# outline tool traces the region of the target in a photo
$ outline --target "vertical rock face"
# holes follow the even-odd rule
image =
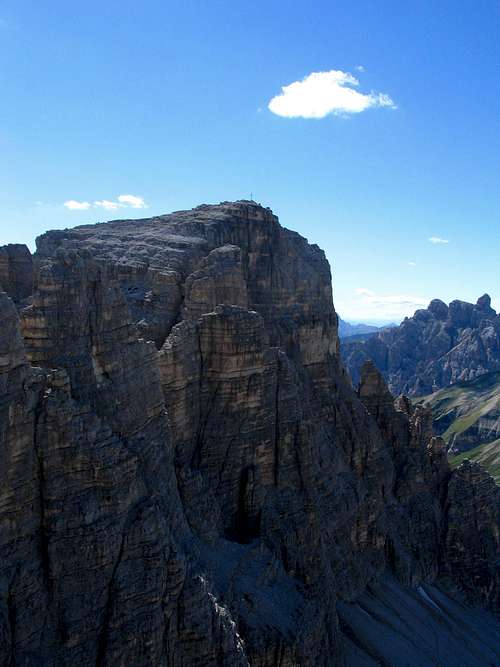
[[[409,583],[433,580],[438,576],[439,560],[440,527],[443,523],[442,496],[444,484],[449,474],[445,445],[441,439],[433,436],[431,411],[420,406],[414,407],[404,395],[395,402],[382,376],[370,360],[363,366],[361,380],[358,392],[361,400],[376,420],[386,443],[391,446],[394,471],[391,489],[398,506],[390,508],[394,513],[389,523],[397,526],[398,530],[389,535],[387,546],[388,555],[398,576]],[[393,543],[394,536],[405,545],[406,550],[398,550]],[[408,559],[408,554],[412,554],[417,557]]]
[[[33,290],[33,265],[31,253],[25,245],[21,244],[9,244],[4,246],[0,246],[0,289],[4,291],[17,303],[30,296]]]
[[[324,346],[338,346],[336,331],[337,319],[333,308],[330,271],[323,252],[295,233],[283,229],[271,210],[252,203],[227,202],[218,206],[200,206],[195,209],[144,220],[120,221],[46,233],[37,239],[37,257],[52,257],[58,248],[63,247],[67,250],[85,248],[94,258],[113,263],[125,292],[134,320],[140,323],[145,337],[153,339],[159,348],[179,316],[187,288],[188,302],[197,299],[196,290],[189,298],[189,293],[202,276],[190,276],[197,271],[213,272],[217,263],[226,277],[217,281],[220,294],[206,287],[197,290],[200,295],[205,290],[205,299],[225,295],[233,297],[232,288],[244,299],[244,287],[235,270],[229,268],[231,250],[224,247],[230,245],[240,248],[243,277],[247,283],[247,306],[264,316],[272,344],[292,349],[301,335],[301,327],[310,327],[317,321],[316,335]],[[217,249],[215,256],[209,257],[211,251]]]
[[[441,441],[432,435],[430,412],[400,397],[396,403],[373,365],[364,368],[359,395],[353,392],[338,357],[337,320],[331,297],[330,270],[321,250],[281,227],[272,212],[251,202],[234,202],[138,221],[121,221],[49,233],[39,238],[34,293],[19,315],[9,297],[0,294],[0,455],[0,665],[136,666],[239,665],[292,667],[351,663],[346,646],[356,639],[336,611],[354,603],[390,574],[398,587],[437,583],[497,612],[498,590],[494,548],[499,535],[496,498],[486,483],[478,495],[449,471]],[[474,543],[476,526],[459,522],[465,497],[470,513],[483,511],[480,548]],[[483,583],[477,591],[462,579],[478,576]],[[462,566],[455,555],[465,548],[468,555]]]
[[[244,308],[248,308],[248,290],[242,264],[241,250],[238,246],[227,245],[213,250],[200,263],[200,268],[187,277],[184,291],[185,295],[182,313],[183,319],[197,319],[206,313],[213,311],[218,304],[230,304],[240,306]]]
[[[187,552],[180,543],[190,539],[177,491],[168,428],[154,345],[138,339],[128,318],[126,303],[111,266],[96,265],[87,255],[60,251],[57,258],[41,266],[33,302],[22,314],[28,358],[45,369],[29,369],[13,304],[3,295],[2,316],[8,326],[2,353],[8,392],[2,405],[2,488],[7,496],[2,506],[2,638],[2,664],[31,664],[30,659],[50,665],[150,665],[187,656],[193,651],[192,633],[201,634],[195,650],[211,664],[222,649],[229,663],[240,664],[241,647],[233,625],[220,616],[210,592],[197,574],[188,574]],[[185,618],[177,619],[185,606],[202,610]],[[212,630],[200,633],[200,626],[208,623]]]
[[[38,649],[44,623],[43,617],[47,602],[47,593],[44,584],[44,572],[43,543],[40,528],[42,512],[39,480],[40,474],[40,464],[34,442],[36,426],[37,406],[41,396],[43,382],[37,373],[31,370],[26,359],[15,305],[5,293],[0,293],[0,429],[1,474],[0,495],[0,665],[9,665],[32,647]],[[22,647],[22,651],[17,651],[16,646]]]
[[[489,474],[476,463],[464,461],[453,473],[448,486],[448,526],[444,564],[445,571],[453,580],[462,582],[461,587],[468,599],[479,600],[499,614],[500,610],[500,570],[498,566],[498,557],[500,553],[500,489]]]

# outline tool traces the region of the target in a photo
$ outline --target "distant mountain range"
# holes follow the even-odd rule
[[[338,334],[341,339],[356,336],[370,334],[392,327],[397,326],[396,324],[391,324],[383,326],[377,326],[360,323],[351,323],[339,318],[338,325]]]
[[[413,396],[426,395],[459,381],[468,381],[492,371],[500,371],[500,317],[492,307],[489,295],[485,294],[474,304],[456,300],[447,305],[442,300],[434,299],[427,309],[417,310],[413,317],[407,318],[398,326],[376,332],[364,340],[343,340],[341,346],[344,363],[355,385],[359,382],[361,368],[365,360],[371,359],[386,379],[392,393]]]
[[[427,309],[417,310],[413,317],[405,319],[400,326],[342,339],[341,353],[354,385],[358,385],[363,362],[372,360],[384,376],[393,394],[408,394],[433,410],[435,433],[442,436],[447,446],[452,466],[466,458],[480,462],[500,483],[500,317],[491,306],[491,299],[486,293],[474,304],[456,300],[447,305],[439,300],[432,301]]]

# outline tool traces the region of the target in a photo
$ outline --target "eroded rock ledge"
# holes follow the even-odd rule
[[[498,490],[481,469],[466,464],[451,474],[441,440],[432,434],[430,413],[400,397],[395,403],[377,369],[366,364],[358,394],[352,390],[340,362],[329,267],[322,251],[280,225],[272,212],[251,202],[233,202],[143,220],[114,222],[48,233],[39,238],[32,295],[26,295],[25,262],[11,262],[2,287],[10,295],[0,294],[0,665],[100,666],[241,665],[280,667],[344,664],[370,664],[375,649],[352,619],[369,595],[381,598],[378,609],[388,608],[387,580],[404,597],[420,587],[439,604],[454,642],[462,641],[447,619],[446,608],[481,606],[499,614],[498,548]],[[491,615],[488,640],[475,628],[473,653],[495,655],[490,636],[498,626]],[[436,613],[424,596],[424,612]],[[463,615],[463,624],[478,617]]]

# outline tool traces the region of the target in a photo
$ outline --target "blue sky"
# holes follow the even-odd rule
[[[79,5],[55,0],[40,2],[5,0],[0,5],[0,242],[32,242],[43,230],[120,217],[141,217],[250,195],[279,214],[281,222],[324,248],[332,265],[335,304],[341,315],[350,320],[398,319],[432,298],[474,300],[487,290],[500,309],[498,262],[500,246],[500,39],[500,3],[488,1],[442,2],[219,2],[88,1]],[[71,210],[63,205],[70,200],[90,207]],[[449,243],[430,243],[432,236]],[[119,195],[143,198],[118,200]]]

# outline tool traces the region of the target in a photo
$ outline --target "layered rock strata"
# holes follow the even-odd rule
[[[469,606],[479,604],[498,613],[498,514],[494,510],[496,497],[482,476],[449,471],[442,442],[432,434],[430,412],[402,398],[395,403],[379,373],[369,363],[364,369],[359,393],[354,392],[340,362],[329,267],[321,250],[280,226],[272,212],[251,202],[234,202],[138,221],[121,221],[48,233],[38,240],[33,297],[18,312],[8,295],[1,294],[0,371],[0,665],[134,666],[243,665],[278,667],[354,664],[352,656],[368,650],[362,631],[357,638],[347,611],[389,578],[399,591],[439,585]],[[483,514],[481,525],[459,521],[466,497],[468,514]],[[461,566],[456,557],[464,548],[468,553]],[[476,588],[469,583],[476,576],[482,583]]]

